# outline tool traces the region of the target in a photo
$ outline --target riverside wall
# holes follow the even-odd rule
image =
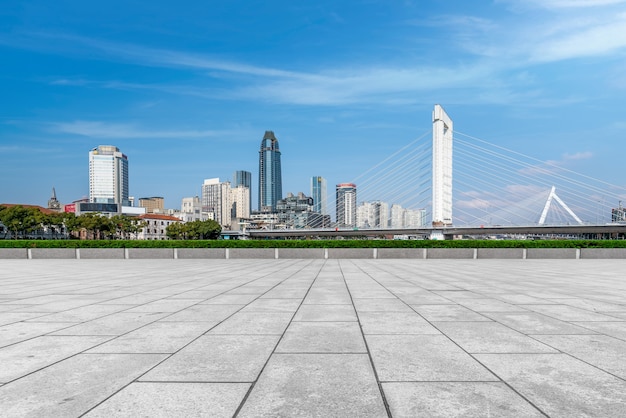
[[[527,249],[517,248],[327,248],[192,248],[60,248],[6,248],[0,250],[0,259],[146,259],[345,259],[626,259],[626,248],[603,249],[593,248],[576,249],[572,248],[554,249],[531,248]]]

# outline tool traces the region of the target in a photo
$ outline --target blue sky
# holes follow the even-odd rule
[[[626,0],[593,0],[393,1],[189,1],[183,2],[112,0],[105,2],[32,0],[27,2],[6,0],[0,10],[0,92],[0,202],[45,204],[53,186],[65,204],[88,194],[88,151],[98,145],[115,144],[129,157],[131,196],[165,196],[167,207],[180,207],[180,198],[199,194],[203,178],[231,179],[235,169],[252,171],[254,185],[258,180],[258,148],[265,130],[274,130],[282,151],[284,192],[309,192],[309,178],[315,174],[327,178],[331,196],[336,183],[350,181],[430,129],[433,104],[441,103],[454,121],[456,130],[622,187],[626,185],[623,163],[626,149]]]

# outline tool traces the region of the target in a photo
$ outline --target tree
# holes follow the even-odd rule
[[[181,239],[185,239],[187,234],[187,229],[186,224],[179,222],[175,222],[166,227],[166,234],[169,239],[176,240]]]
[[[221,231],[222,229],[219,223],[213,220],[209,220],[205,221],[199,221],[200,223],[198,230],[201,238],[199,239],[216,239],[220,237]]]
[[[138,218],[125,215],[116,215],[110,218],[110,220],[114,227],[117,237],[124,239],[129,239],[131,234],[135,235],[145,226],[145,222]]]
[[[198,220],[184,223],[175,223],[168,226],[167,233],[168,238],[173,239],[190,239],[194,240],[203,239],[218,239],[221,233],[221,226],[216,221],[212,220],[203,221]]]
[[[12,236],[14,239],[25,238],[27,234],[37,229],[41,225],[39,221],[39,210],[35,208],[25,208],[19,205],[17,206],[6,207],[0,211],[0,220],[8,230],[12,232]]]

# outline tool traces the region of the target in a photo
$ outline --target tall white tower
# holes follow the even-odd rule
[[[441,106],[437,104],[434,108],[433,115],[433,158],[432,181],[432,223],[434,227],[452,225],[452,153],[453,125],[452,121]]]
[[[108,145],[101,145],[89,152],[89,175],[90,193],[89,195],[91,203],[113,203],[120,204],[124,206],[130,206],[129,193],[129,187],[128,158],[117,147]]]

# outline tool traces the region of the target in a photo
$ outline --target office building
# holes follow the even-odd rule
[[[139,207],[146,209],[146,213],[164,213],[164,197],[144,197],[139,199]]]
[[[235,188],[240,185],[248,188],[251,189],[251,172],[242,170],[239,170],[234,172],[233,179],[233,187]]]
[[[205,179],[202,188],[202,211],[207,213],[209,219],[212,219],[219,223],[224,229],[229,229],[231,225],[231,213],[232,207],[230,182],[220,182],[219,178]]]
[[[277,201],[282,198],[281,152],[280,154],[278,141],[272,131],[266,131],[263,137],[259,153],[259,211],[264,212],[274,212]]]
[[[323,177],[319,176],[315,176],[311,178],[311,196],[313,199],[314,204],[313,209],[314,212],[324,215],[328,215],[327,208],[327,194],[326,181]]]
[[[309,216],[312,212],[313,206],[313,199],[301,192],[296,196],[289,192],[286,197],[278,201],[276,207],[276,211],[278,215],[278,220],[279,224],[283,225],[287,228],[303,228],[308,226]]]
[[[356,226],[357,192],[356,185],[352,183],[341,183],[336,185],[336,222],[338,227]]]
[[[89,176],[90,186],[89,199],[90,203],[117,204],[123,206],[130,206],[129,195],[129,178],[128,159],[116,146],[101,145],[89,152]]]

